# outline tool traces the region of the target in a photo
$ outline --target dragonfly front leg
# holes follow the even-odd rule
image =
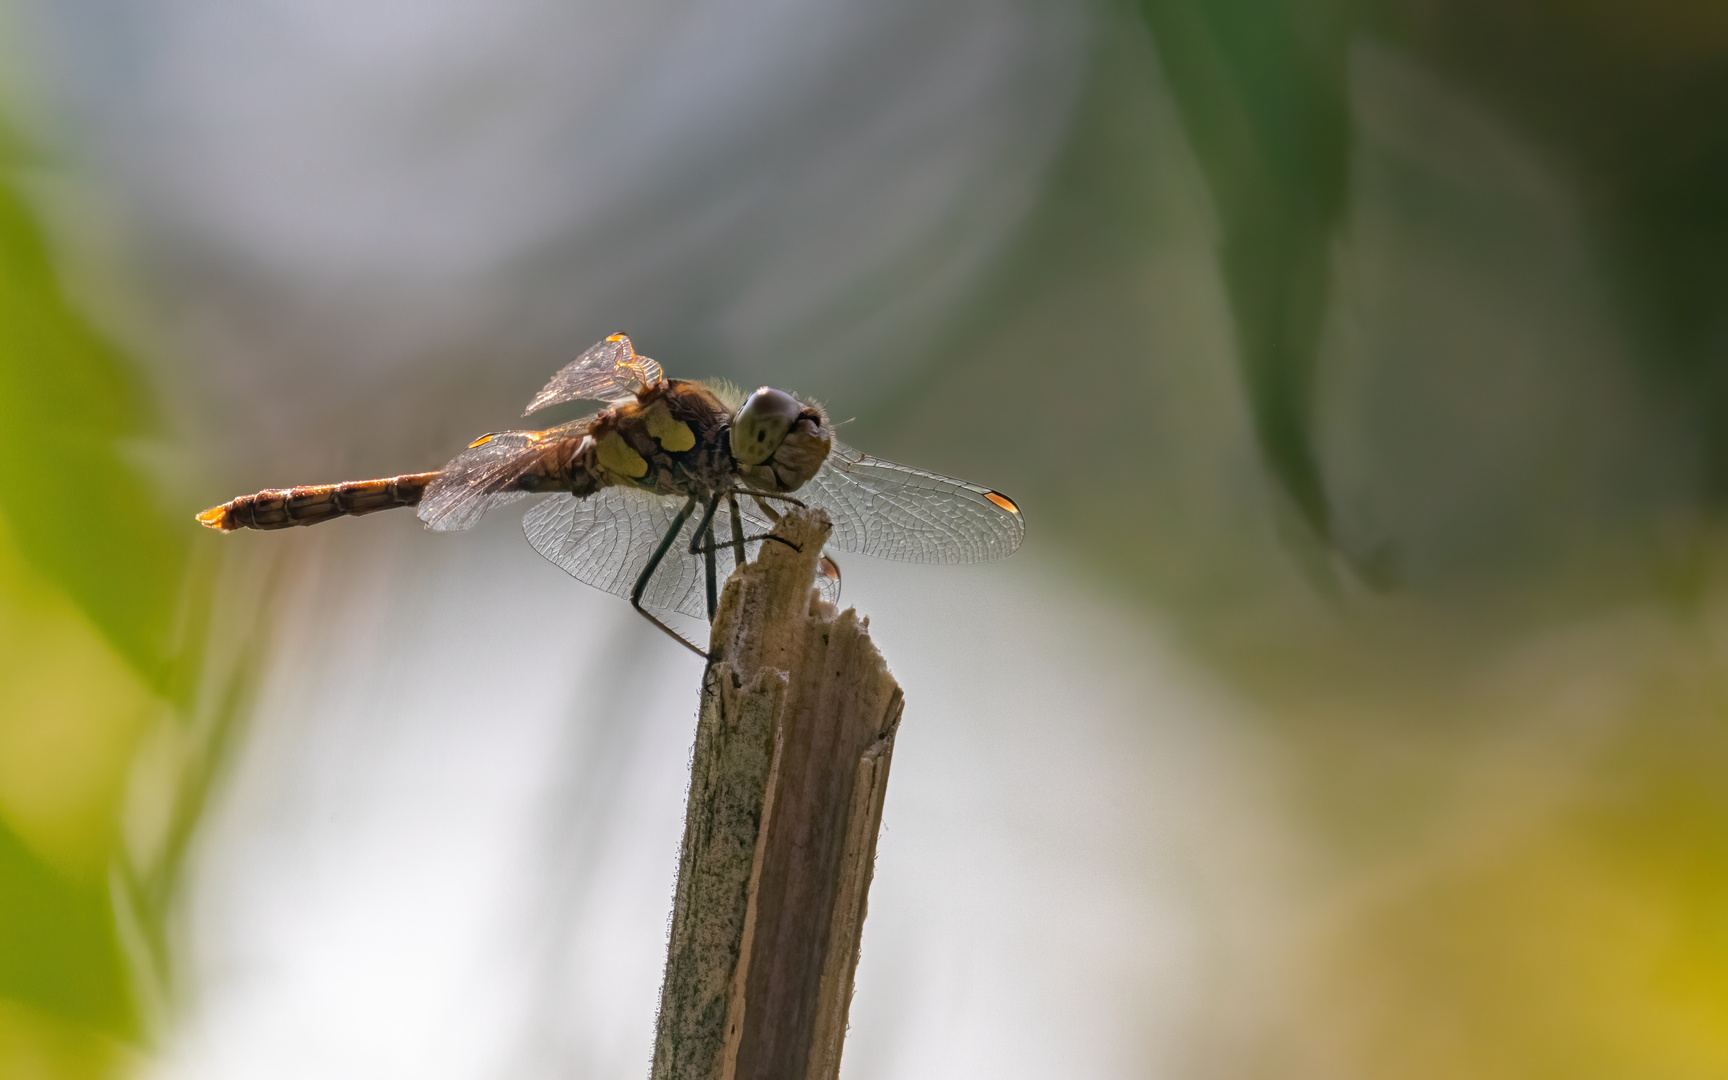
[[[630,602],[639,613],[676,640],[706,660],[707,654],[643,607],[641,601],[650,580],[693,512],[696,504],[695,497],[690,497],[676,516],[651,557],[637,578],[630,595]]]
[[[747,494],[751,495],[761,512],[773,522],[778,522],[781,515],[766,504],[763,499],[771,499],[788,503],[799,508],[804,508],[806,504],[800,500],[791,496],[774,493],[762,492],[751,489],[741,489]]]

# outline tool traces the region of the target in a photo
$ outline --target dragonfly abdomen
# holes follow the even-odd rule
[[[197,519],[205,526],[227,532],[243,528],[265,530],[315,524],[342,516],[356,516],[393,508],[419,504],[425,489],[439,473],[425,472],[385,478],[279,489],[269,489],[242,496],[198,514]]]

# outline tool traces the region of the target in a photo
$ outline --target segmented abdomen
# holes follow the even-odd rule
[[[280,489],[270,489],[239,497],[198,514],[196,519],[206,526],[224,531],[245,528],[263,530],[315,524],[341,516],[356,516],[397,507],[418,505],[426,488],[439,473],[425,472],[386,478]]]

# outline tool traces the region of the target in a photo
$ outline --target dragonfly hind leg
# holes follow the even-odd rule
[[[736,494],[729,492],[723,496],[728,499],[733,537],[730,541],[720,542],[714,537],[713,520],[722,497],[719,493],[710,498],[687,547],[690,554],[704,556],[706,606],[709,622],[713,620],[717,607],[717,571],[715,555],[719,550],[728,549],[734,551],[734,569],[744,561],[745,546],[748,542],[773,540],[784,544],[798,552],[799,545],[772,533],[745,537],[737,509]],[[644,607],[641,601],[653,576],[695,510],[697,497],[688,498],[670,525],[636,579],[629,598],[634,609],[661,630],[706,660],[708,654]],[[801,506],[805,504],[791,497],[749,492],[762,506],[761,497],[775,498]]]
[[[636,611],[670,636],[706,660],[708,654],[642,606],[641,600],[652,577],[693,512],[696,500],[691,496],[675,517],[653,554],[643,568],[631,590],[630,601]],[[711,506],[708,513],[711,517],[713,511]]]

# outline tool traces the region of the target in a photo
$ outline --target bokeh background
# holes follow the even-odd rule
[[[192,513],[244,490],[435,467],[476,433],[507,426],[549,373],[603,334],[623,330],[675,375],[778,384],[827,401],[854,446],[1011,491],[1030,521],[1023,552],[988,568],[906,567],[845,558],[847,599],[865,613],[908,693],[843,1070],[846,1077],[1693,1078],[1728,1075],[1728,613],[1722,525],[1728,469],[1728,9],[1713,0],[1141,0],[407,2],[7,0],[0,33],[0,1078],[618,1077],[647,1069],[700,666],[627,609],[537,558],[508,510],[466,535],[428,535],[406,514],[227,538],[197,529]]]

